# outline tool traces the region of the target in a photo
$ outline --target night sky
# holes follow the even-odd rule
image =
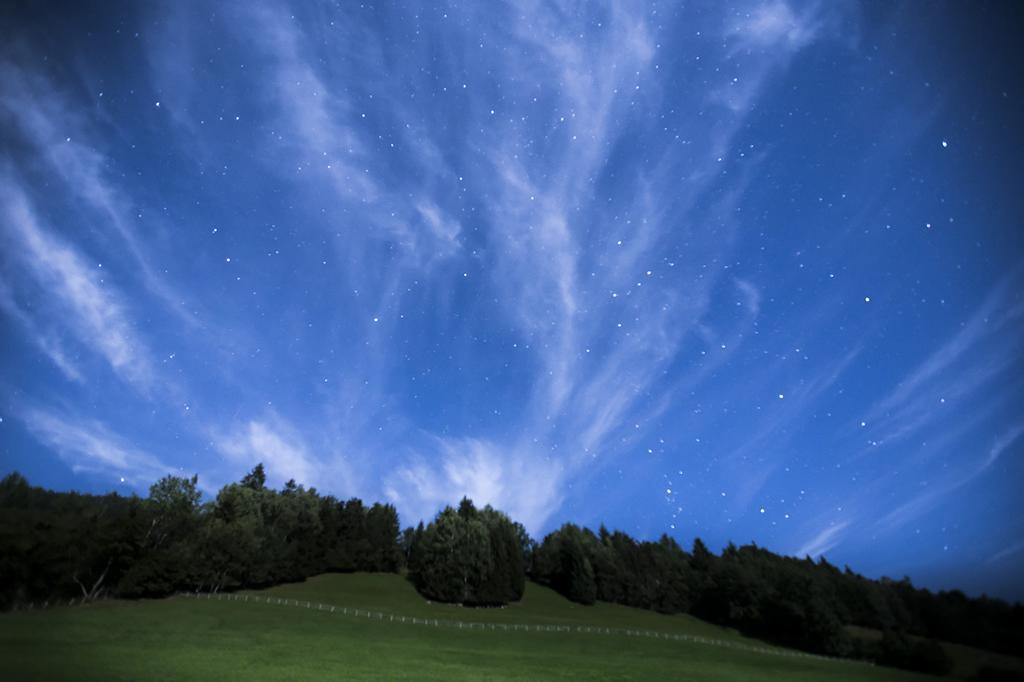
[[[622,529],[638,537],[748,543],[931,586],[1024,599],[1024,165],[1020,4],[959,3],[674,3],[293,3],[250,2],[4,3],[0,22],[0,475],[18,469],[34,484],[60,489],[143,494],[163,474],[197,475],[208,496],[262,460],[274,487],[291,478],[324,493],[395,503],[405,526],[466,495],[507,511],[538,537],[567,521]]]

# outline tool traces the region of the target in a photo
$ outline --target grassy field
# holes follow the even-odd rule
[[[0,680],[360,680],[383,679],[433,680],[566,679],[595,680],[804,680],[827,681],[935,679],[859,663],[786,656],[746,649],[771,647],[686,616],[666,616],[613,605],[579,606],[538,585],[530,584],[523,602],[503,609],[469,609],[426,602],[397,575],[323,575],[308,581],[245,594],[260,596],[261,601],[209,600],[182,597],[142,602],[115,602],[0,615]],[[463,629],[451,625],[432,627],[390,621],[389,615],[488,624],[583,625],[653,631],[719,640],[732,646],[611,634]],[[370,618],[316,610],[317,603],[369,610],[387,615]],[[313,608],[265,603],[267,596],[313,602]]]
[[[1019,676],[1024,677],[1024,659],[1013,657],[959,644],[943,642],[943,646],[953,663],[953,667],[948,676],[957,680],[969,680],[975,677],[984,666],[1015,673]],[[882,631],[853,626],[847,626],[847,630],[852,637],[870,641],[879,641],[882,637]]]

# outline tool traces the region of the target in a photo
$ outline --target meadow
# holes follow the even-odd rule
[[[612,604],[578,605],[537,584],[529,583],[523,601],[503,608],[473,609],[427,602],[402,577],[386,574],[326,574],[298,583],[211,598],[180,596],[157,600],[106,602],[0,614],[0,680],[360,680],[383,679],[434,680],[585,680],[814,680],[827,681],[936,679],[863,663],[809,657],[773,647],[685,615],[668,616]]]

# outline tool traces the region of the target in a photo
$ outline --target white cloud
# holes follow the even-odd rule
[[[790,439],[793,428],[819,402],[822,395],[840,379],[863,350],[857,346],[838,359],[823,366],[817,374],[804,383],[795,391],[787,392],[778,409],[756,421],[754,428],[744,433],[741,444],[721,457],[728,465],[749,467],[752,458],[761,462],[761,453],[780,449]],[[760,464],[737,486],[732,498],[739,509],[751,503],[781,464],[774,459],[766,464]],[[732,384],[725,387],[726,392],[756,391],[766,395],[774,394],[772,388],[778,385],[780,371],[784,366],[784,361],[780,361],[775,365],[770,365],[757,372],[744,377],[742,387]]]
[[[323,79],[307,53],[310,42],[295,19],[287,14],[284,8],[262,3],[241,16],[261,38],[260,45],[266,48],[274,63],[274,83],[270,91],[276,99],[284,120],[296,135],[290,138],[299,145],[300,162],[307,163],[315,160],[330,177],[334,188],[342,198],[374,201],[379,193],[379,187],[353,159],[362,159],[364,153],[362,141],[354,129],[343,121],[343,116],[350,113],[350,104]]]
[[[276,484],[294,478],[299,484],[314,485],[318,483],[319,465],[298,433],[275,416],[265,421],[252,420],[237,426],[228,433],[215,437],[214,443],[218,450],[234,462],[248,468],[262,462],[269,476]]]
[[[448,256],[458,248],[458,237],[461,231],[461,226],[459,222],[445,215],[436,203],[425,197],[415,204],[416,210],[435,239],[436,256]]]
[[[1009,300],[1009,294],[1019,289],[1020,273],[1019,268],[1002,279],[989,293],[983,302],[949,339],[927,357],[889,392],[868,409],[863,419],[870,424],[876,440],[885,442],[908,436],[937,421],[950,422],[948,409],[937,409],[937,402],[940,398],[951,406],[997,381],[1017,358],[1017,349],[1024,330],[1024,305],[1016,304]]]
[[[69,381],[83,382],[83,375],[75,363],[69,356],[62,343],[55,333],[41,328],[30,314],[19,306],[8,286],[4,281],[0,280],[0,308],[22,327],[23,332],[36,347],[53,362]]]
[[[806,541],[799,549],[794,552],[794,556],[801,557],[810,556],[811,558],[816,559],[840,544],[843,533],[849,525],[848,521],[835,523],[825,528]]]
[[[59,318],[80,343],[101,355],[118,375],[144,391],[150,386],[153,374],[146,347],[135,331],[121,296],[109,283],[101,282],[100,275],[74,247],[41,225],[22,190],[8,177],[0,194],[5,221],[9,227],[8,233],[15,239],[14,252],[18,254],[20,263],[32,276],[36,284],[45,294],[48,304],[55,307],[53,316]],[[51,351],[51,357],[61,364]],[[44,338],[40,343],[51,343]]]
[[[153,455],[112,432],[100,422],[93,420],[79,420],[40,409],[27,409],[21,415],[30,433],[57,453],[76,472],[96,472],[124,478],[127,483],[138,486],[151,483],[163,476],[177,473]]]
[[[876,522],[876,527],[884,531],[896,530],[914,519],[919,517],[937,505],[958,490],[971,483],[988,472],[1006,450],[1024,434],[1024,423],[1017,423],[996,438],[993,444],[979,462],[976,458],[966,469],[962,468],[946,478],[943,482],[938,483],[887,513]]]
[[[488,441],[474,439],[444,440],[437,439],[437,452],[429,453],[428,459],[416,458],[399,467],[394,475],[386,479],[385,496],[412,519],[430,519],[439,508],[456,502],[464,496],[471,498],[478,507],[489,504],[509,514],[512,519],[521,522],[531,532],[537,533],[562,502],[561,492],[563,472],[559,464],[522,453],[508,452]]]
[[[736,114],[743,115],[747,113],[772,74],[789,63],[794,55],[820,38],[830,24],[835,22],[835,16],[842,12],[841,8],[811,2],[801,13],[795,13],[787,2],[779,1],[755,4],[747,10],[734,13],[739,17],[727,19],[722,35],[723,43],[727,46],[726,57],[729,68],[722,73],[734,74],[710,91],[710,99],[724,105]]]
[[[5,83],[0,95],[0,118],[10,122],[22,141],[33,150],[33,158],[46,166],[52,177],[60,181],[66,194],[81,210],[80,219],[115,235],[126,249],[145,287],[185,324],[192,326],[196,321],[187,312],[180,295],[150,265],[151,260],[130,219],[142,210],[108,176],[109,159],[90,140],[90,123],[96,122],[83,116],[81,106],[77,106],[48,79],[32,71],[0,60],[0,82]],[[26,165],[9,174],[26,188],[35,186]],[[159,222],[158,212],[146,214],[150,225]]]
[[[751,177],[745,172],[708,208],[722,229],[711,237],[688,224],[700,222],[692,209],[720,177],[715,157],[699,156],[698,169],[687,165],[686,184],[680,187],[676,161],[666,149],[664,160],[637,171],[628,195],[609,209],[590,203],[595,181],[606,170],[609,151],[627,139],[632,127],[645,125],[635,118],[636,104],[657,108],[659,78],[652,78],[658,44],[645,14],[617,5],[600,31],[582,31],[556,9],[538,4],[523,9],[511,30],[520,47],[498,66],[496,76],[559,83],[548,106],[532,108],[529,116],[551,122],[541,154],[523,153],[534,146],[518,125],[496,121],[480,141],[494,170],[474,179],[479,191],[491,198],[488,214],[494,264],[492,281],[504,310],[537,362],[520,431],[536,439],[531,443],[513,438],[489,445],[484,451],[503,453],[499,460],[479,454],[472,461],[450,456],[481,475],[472,480],[498,480],[496,460],[505,481],[509,464],[530,451],[545,451],[561,468],[560,481],[584,479],[628,449],[631,439],[616,437],[666,410],[671,401],[652,391],[689,331],[699,324],[711,304],[720,266],[690,272],[683,265],[666,280],[647,279],[646,271],[661,264],[664,242],[680,230],[692,230],[693,258],[714,263],[731,247],[735,210]],[[451,492],[435,482],[456,480],[451,474],[439,479],[420,466],[404,470],[410,488],[441,491],[450,503]],[[752,283],[738,278],[734,281],[745,307],[741,328],[753,323],[760,311],[761,293]],[[744,112],[740,112],[727,130],[709,129],[705,137],[716,138],[712,151],[724,154]],[[812,39],[798,32],[805,24],[792,17],[787,55]],[[748,27],[768,39],[768,24]],[[756,68],[758,89],[770,72]],[[717,356],[694,370],[698,373],[717,362]],[[709,125],[699,120],[697,133]],[[781,55],[772,66],[785,64]]]
[[[1024,550],[1024,540],[1010,545],[995,553],[986,560],[986,564],[990,564],[999,562]]]
[[[1003,453],[1024,434],[1024,423],[1017,423],[998,438],[989,451],[988,455],[980,466],[976,475],[980,475],[986,471],[997,462]]]
[[[536,521],[552,514],[567,483],[590,475],[619,456],[630,446],[624,431],[661,413],[672,403],[659,384],[687,336],[709,311],[735,237],[736,216],[752,169],[724,179],[716,156],[727,153],[745,112],[737,112],[723,128],[707,117],[681,114],[672,126],[698,142],[685,148],[670,141],[647,154],[614,197],[597,196],[612,155],[651,127],[650,113],[659,110],[668,64],[658,58],[662,45],[676,38],[661,34],[647,10],[615,4],[596,28],[590,17],[540,2],[504,6],[489,42],[508,49],[484,50],[454,34],[433,93],[391,85],[422,82],[421,59],[392,54],[367,31],[339,29],[352,46],[330,44],[280,5],[236,6],[230,23],[239,36],[264,35],[254,55],[271,67],[265,94],[273,112],[266,124],[280,135],[264,157],[283,178],[301,173],[303,186],[331,192],[345,221],[329,225],[350,268],[344,275],[358,292],[355,336],[365,340],[360,366],[336,381],[332,407],[350,427],[342,439],[361,429],[376,439],[381,406],[391,399],[384,386],[395,361],[372,343],[392,330],[398,315],[387,315],[427,289],[444,305],[464,286],[490,317],[504,316],[527,368],[525,401],[511,435],[470,434],[441,441],[439,469],[412,459],[386,480],[389,493],[426,515],[440,504],[454,502],[456,487]],[[724,65],[739,42],[756,40],[785,46],[788,55],[811,39],[799,31],[808,24],[785,5],[713,39],[708,59]],[[493,81],[538,90],[484,106],[475,92],[456,100],[452,63],[478,59]],[[726,293],[730,306],[739,294],[745,315],[730,331],[739,342],[759,313],[761,294],[754,284],[738,278]],[[460,103],[458,145],[420,101],[427,94]],[[348,68],[361,68],[359,82],[380,78],[371,109],[369,120],[360,118],[362,91],[345,83]],[[441,259],[466,260],[485,266],[483,280],[436,266]],[[687,244],[686,262],[670,273],[663,262],[667,245],[678,240]],[[396,243],[398,257],[383,268],[370,257],[380,237]],[[255,451],[251,423],[232,432],[234,453]],[[726,356],[720,353],[695,367],[685,380],[697,383]],[[377,153],[383,141],[373,135],[384,128],[401,151]],[[365,70],[387,61],[394,67],[389,79]],[[284,437],[285,452],[304,453],[300,439]],[[460,193],[487,198],[478,208],[458,199]],[[447,21],[439,31],[459,34],[458,25]],[[374,55],[374,59],[351,60],[353,50]],[[755,64],[757,85],[769,74]]]
[[[744,304],[751,315],[755,317],[759,314],[760,310],[761,293],[750,281],[737,278],[735,281],[736,288],[740,291],[744,298]]]
[[[381,159],[374,156],[375,140],[365,132],[366,124],[331,67],[345,62],[332,53],[325,61],[314,40],[284,7],[270,2],[256,6],[242,5],[235,22],[261,37],[259,46],[270,60],[273,84],[268,93],[276,107],[278,125],[289,133],[280,139],[288,159],[272,158],[271,164],[288,169],[288,177],[294,177],[293,170],[302,167],[304,184],[316,179],[327,185],[339,201],[353,209],[368,229],[368,239],[395,239],[403,248],[399,254],[415,267],[425,268],[458,252],[459,221],[446,213],[443,207],[419,194],[414,197],[380,169]],[[433,176],[444,170],[443,162],[435,155],[428,160],[420,181],[430,184]],[[382,88],[381,96],[392,98],[399,107],[408,106],[407,100]],[[420,149],[431,149],[429,140],[416,144]],[[392,79],[392,74],[380,73],[381,80]],[[403,109],[395,112],[396,119],[402,117]],[[362,49],[372,51],[373,47],[363,44]],[[345,243],[346,252],[353,244]]]
[[[786,2],[778,1],[762,4],[743,16],[741,20],[733,24],[727,33],[745,49],[752,47],[768,48],[773,47],[780,47],[790,50],[798,50],[813,41],[820,27],[820,23],[813,17],[813,12],[798,16]]]

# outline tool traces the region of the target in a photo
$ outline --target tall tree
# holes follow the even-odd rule
[[[264,467],[262,463],[258,463],[253,470],[244,476],[241,482],[242,486],[258,491],[262,491],[265,487],[266,479]]]
[[[525,584],[524,560],[522,550],[522,540],[513,524],[506,515],[489,507],[478,511],[469,499],[463,498],[457,510],[446,506],[426,528],[414,532],[410,554],[410,576],[419,591],[430,599],[476,605],[507,603],[521,598]]]

